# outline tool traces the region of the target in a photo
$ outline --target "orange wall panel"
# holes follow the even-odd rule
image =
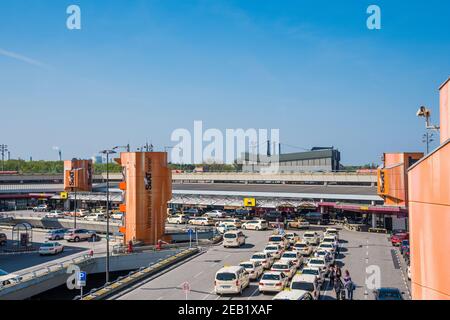
[[[72,191],[72,190],[89,192],[92,191],[93,167],[92,160],[65,160],[64,163],[64,189],[67,191]],[[75,185],[71,184],[70,173],[73,170]],[[74,170],[76,169],[82,169],[80,170]]]
[[[440,128],[441,126],[440,134],[440,138],[441,144],[447,141],[450,137],[450,77],[440,88]]]
[[[412,287],[412,293],[413,299],[450,299],[450,224],[450,141],[442,146],[409,170],[408,174],[409,180],[409,204],[411,255]]]

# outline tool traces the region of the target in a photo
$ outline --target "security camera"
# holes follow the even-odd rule
[[[431,113],[429,109],[428,110],[425,106],[421,106],[417,112],[417,117],[429,117]]]

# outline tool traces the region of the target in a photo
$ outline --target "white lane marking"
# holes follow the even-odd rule
[[[226,259],[230,257],[232,255],[230,254],[226,255],[224,258]]]
[[[202,299],[202,300],[206,300],[213,292],[214,294],[214,288],[210,293],[206,294]]]
[[[259,292],[259,287],[256,287],[255,289],[248,298],[247,300],[249,300],[257,293],[255,292]]]
[[[158,300],[162,300],[163,298],[163,296],[162,296],[157,299]]]
[[[194,278],[196,278],[202,274],[203,272],[204,271],[200,271],[199,273],[194,276]]]

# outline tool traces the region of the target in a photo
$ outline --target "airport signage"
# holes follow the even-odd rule
[[[60,192],[60,198],[63,199],[68,199],[68,192]]]
[[[77,286],[81,287],[86,286],[86,280],[87,276],[86,272],[82,271],[81,270],[78,274],[77,281]]]
[[[244,206],[247,207],[255,207],[256,205],[256,199],[254,198],[244,198]]]

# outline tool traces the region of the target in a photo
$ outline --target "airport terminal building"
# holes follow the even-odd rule
[[[316,147],[311,149],[311,151],[301,152],[296,153],[278,154],[271,156],[263,156],[259,155],[254,157],[248,153],[243,154],[243,163],[242,172],[263,172],[269,169],[271,165],[277,167],[278,172],[283,173],[316,172],[334,172],[340,170],[340,152],[332,147],[328,148],[320,148]]]

